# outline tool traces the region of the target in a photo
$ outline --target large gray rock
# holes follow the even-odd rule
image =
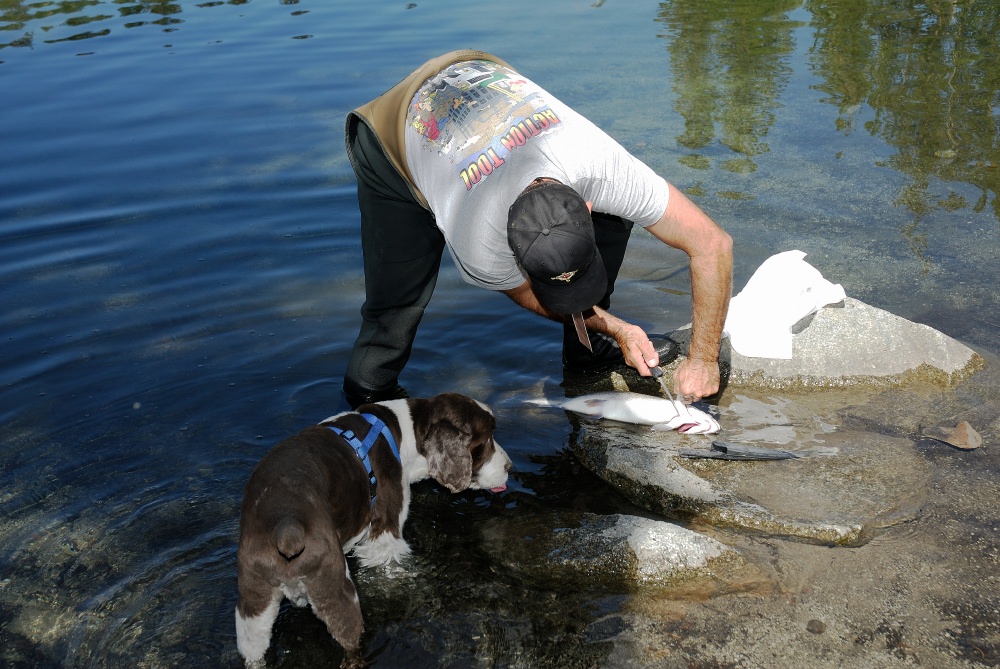
[[[890,387],[917,384],[952,386],[985,366],[983,358],[967,346],[928,326],[912,322],[849,297],[843,303],[826,307],[799,322],[793,330],[793,358],[789,360],[745,357],[733,350],[725,340],[720,358],[728,373],[728,384],[771,388],[869,386],[874,387]],[[690,329],[682,328],[669,335],[686,355],[690,339]]]

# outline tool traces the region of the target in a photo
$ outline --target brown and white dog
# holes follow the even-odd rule
[[[342,667],[365,666],[360,646],[363,624],[358,596],[344,555],[352,550],[363,567],[399,562],[411,551],[402,534],[410,499],[410,484],[431,477],[454,493],[471,488],[503,491],[512,461],[492,437],[497,423],[487,406],[462,395],[448,392],[429,399],[400,399],[365,405],[352,412],[338,414],[279,443],[258,464],[246,485],[241,511],[236,619],[237,646],[248,667],[262,667],[282,597],[288,597],[296,607],[308,604],[346,652]]]

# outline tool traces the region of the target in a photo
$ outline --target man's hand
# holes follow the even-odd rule
[[[694,402],[718,392],[720,385],[720,370],[717,362],[709,362],[694,358],[685,358],[674,372],[674,394],[685,403]]]
[[[613,338],[618,344],[622,352],[626,364],[636,369],[641,376],[651,376],[650,367],[659,365],[659,359],[654,346],[642,328],[627,322],[595,306],[591,311],[585,312],[585,324],[589,330],[603,333]],[[567,317],[550,311],[536,297],[528,280],[516,288],[503,291],[518,305],[555,321],[565,322]]]
[[[588,329],[603,333],[615,339],[621,350],[626,364],[635,369],[642,376],[651,376],[650,368],[659,365],[659,358],[654,345],[649,339],[645,331],[640,327],[623,320],[598,307],[594,307],[585,320]]]
[[[642,376],[651,376],[650,368],[659,365],[659,358],[654,346],[643,329],[630,323],[615,318],[615,326],[607,333],[615,339],[622,351],[626,364],[635,369]],[[611,315],[604,311],[603,315],[606,319]]]

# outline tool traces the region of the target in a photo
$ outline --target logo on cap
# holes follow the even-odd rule
[[[571,281],[572,277],[576,274],[578,270],[572,270],[550,278],[553,280],[558,280],[567,282],[567,283]]]

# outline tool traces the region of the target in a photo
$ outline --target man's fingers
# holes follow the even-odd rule
[[[684,402],[695,402],[718,391],[719,383],[719,374],[717,364],[710,364],[695,360],[687,359],[680,364],[675,375],[675,392]]]
[[[652,342],[647,338],[644,343],[645,358],[644,359],[646,363],[649,367],[654,367],[659,365],[659,356]]]
[[[650,340],[643,333],[641,339],[637,342],[636,349],[637,357],[647,368],[644,372],[640,367],[636,367],[642,376],[650,375],[649,368],[657,367],[659,359],[654,346]]]

